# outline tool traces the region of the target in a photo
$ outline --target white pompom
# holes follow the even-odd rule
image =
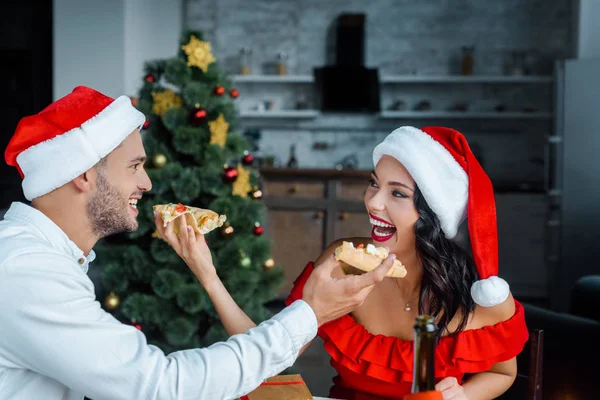
[[[502,303],[509,297],[509,286],[507,282],[498,276],[492,276],[489,278],[477,281],[471,286],[471,295],[475,303],[483,307],[491,307]]]

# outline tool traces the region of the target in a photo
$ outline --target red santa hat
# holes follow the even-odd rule
[[[467,216],[474,261],[480,278],[471,286],[471,296],[479,306],[489,307],[502,303],[509,297],[509,284],[498,276],[498,250],[497,227],[494,191],[489,178],[473,154],[464,136],[456,130],[443,127],[428,127],[421,129],[410,127],[400,127],[387,136],[373,151],[373,162],[375,166],[383,155],[391,156],[403,164],[416,183],[428,204],[440,221],[442,230],[447,238],[451,239],[455,237],[460,224]]]
[[[29,200],[42,196],[64,185],[92,167],[122,143],[129,134],[141,127],[145,120],[144,114],[134,108],[129,97],[123,96],[113,99],[87,87],[78,86],[69,94],[53,103],[37,114],[21,119],[5,151],[5,159],[8,165],[15,166],[23,179],[22,185],[25,197]]]

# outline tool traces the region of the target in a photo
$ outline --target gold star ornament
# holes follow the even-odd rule
[[[243,168],[241,164],[238,164],[237,168],[238,172],[238,176],[233,184],[232,195],[236,195],[242,197],[247,197],[251,189],[250,180],[250,171]]]
[[[221,113],[217,119],[208,123],[210,128],[211,136],[210,140],[210,144],[219,144],[222,148],[225,146],[227,139],[227,133],[229,128],[229,124]]]
[[[211,52],[211,47],[209,42],[205,42],[198,39],[193,35],[192,35],[189,42],[185,45],[182,48],[186,54],[188,59],[187,66],[195,66],[201,69],[205,73],[207,72],[208,66],[216,60]]]
[[[183,101],[172,91],[167,89],[167,90],[160,92],[152,92],[153,102],[152,111],[154,114],[162,117],[169,109],[176,107],[180,107]]]

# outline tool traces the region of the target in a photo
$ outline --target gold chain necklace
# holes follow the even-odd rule
[[[410,312],[412,308],[410,305],[413,301],[419,297],[420,293],[416,293],[418,294],[415,296],[406,303],[404,310],[408,312],[409,310]],[[398,283],[398,281],[396,278],[396,284],[400,290],[400,287]]]

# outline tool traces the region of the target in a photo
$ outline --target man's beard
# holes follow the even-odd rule
[[[128,199],[123,199],[122,194],[113,186],[107,180],[103,171],[98,170],[97,177],[97,191],[88,203],[87,212],[89,218],[91,222],[93,234],[100,238],[123,232],[132,232],[136,231],[138,227],[138,222],[128,213],[129,207]]]

